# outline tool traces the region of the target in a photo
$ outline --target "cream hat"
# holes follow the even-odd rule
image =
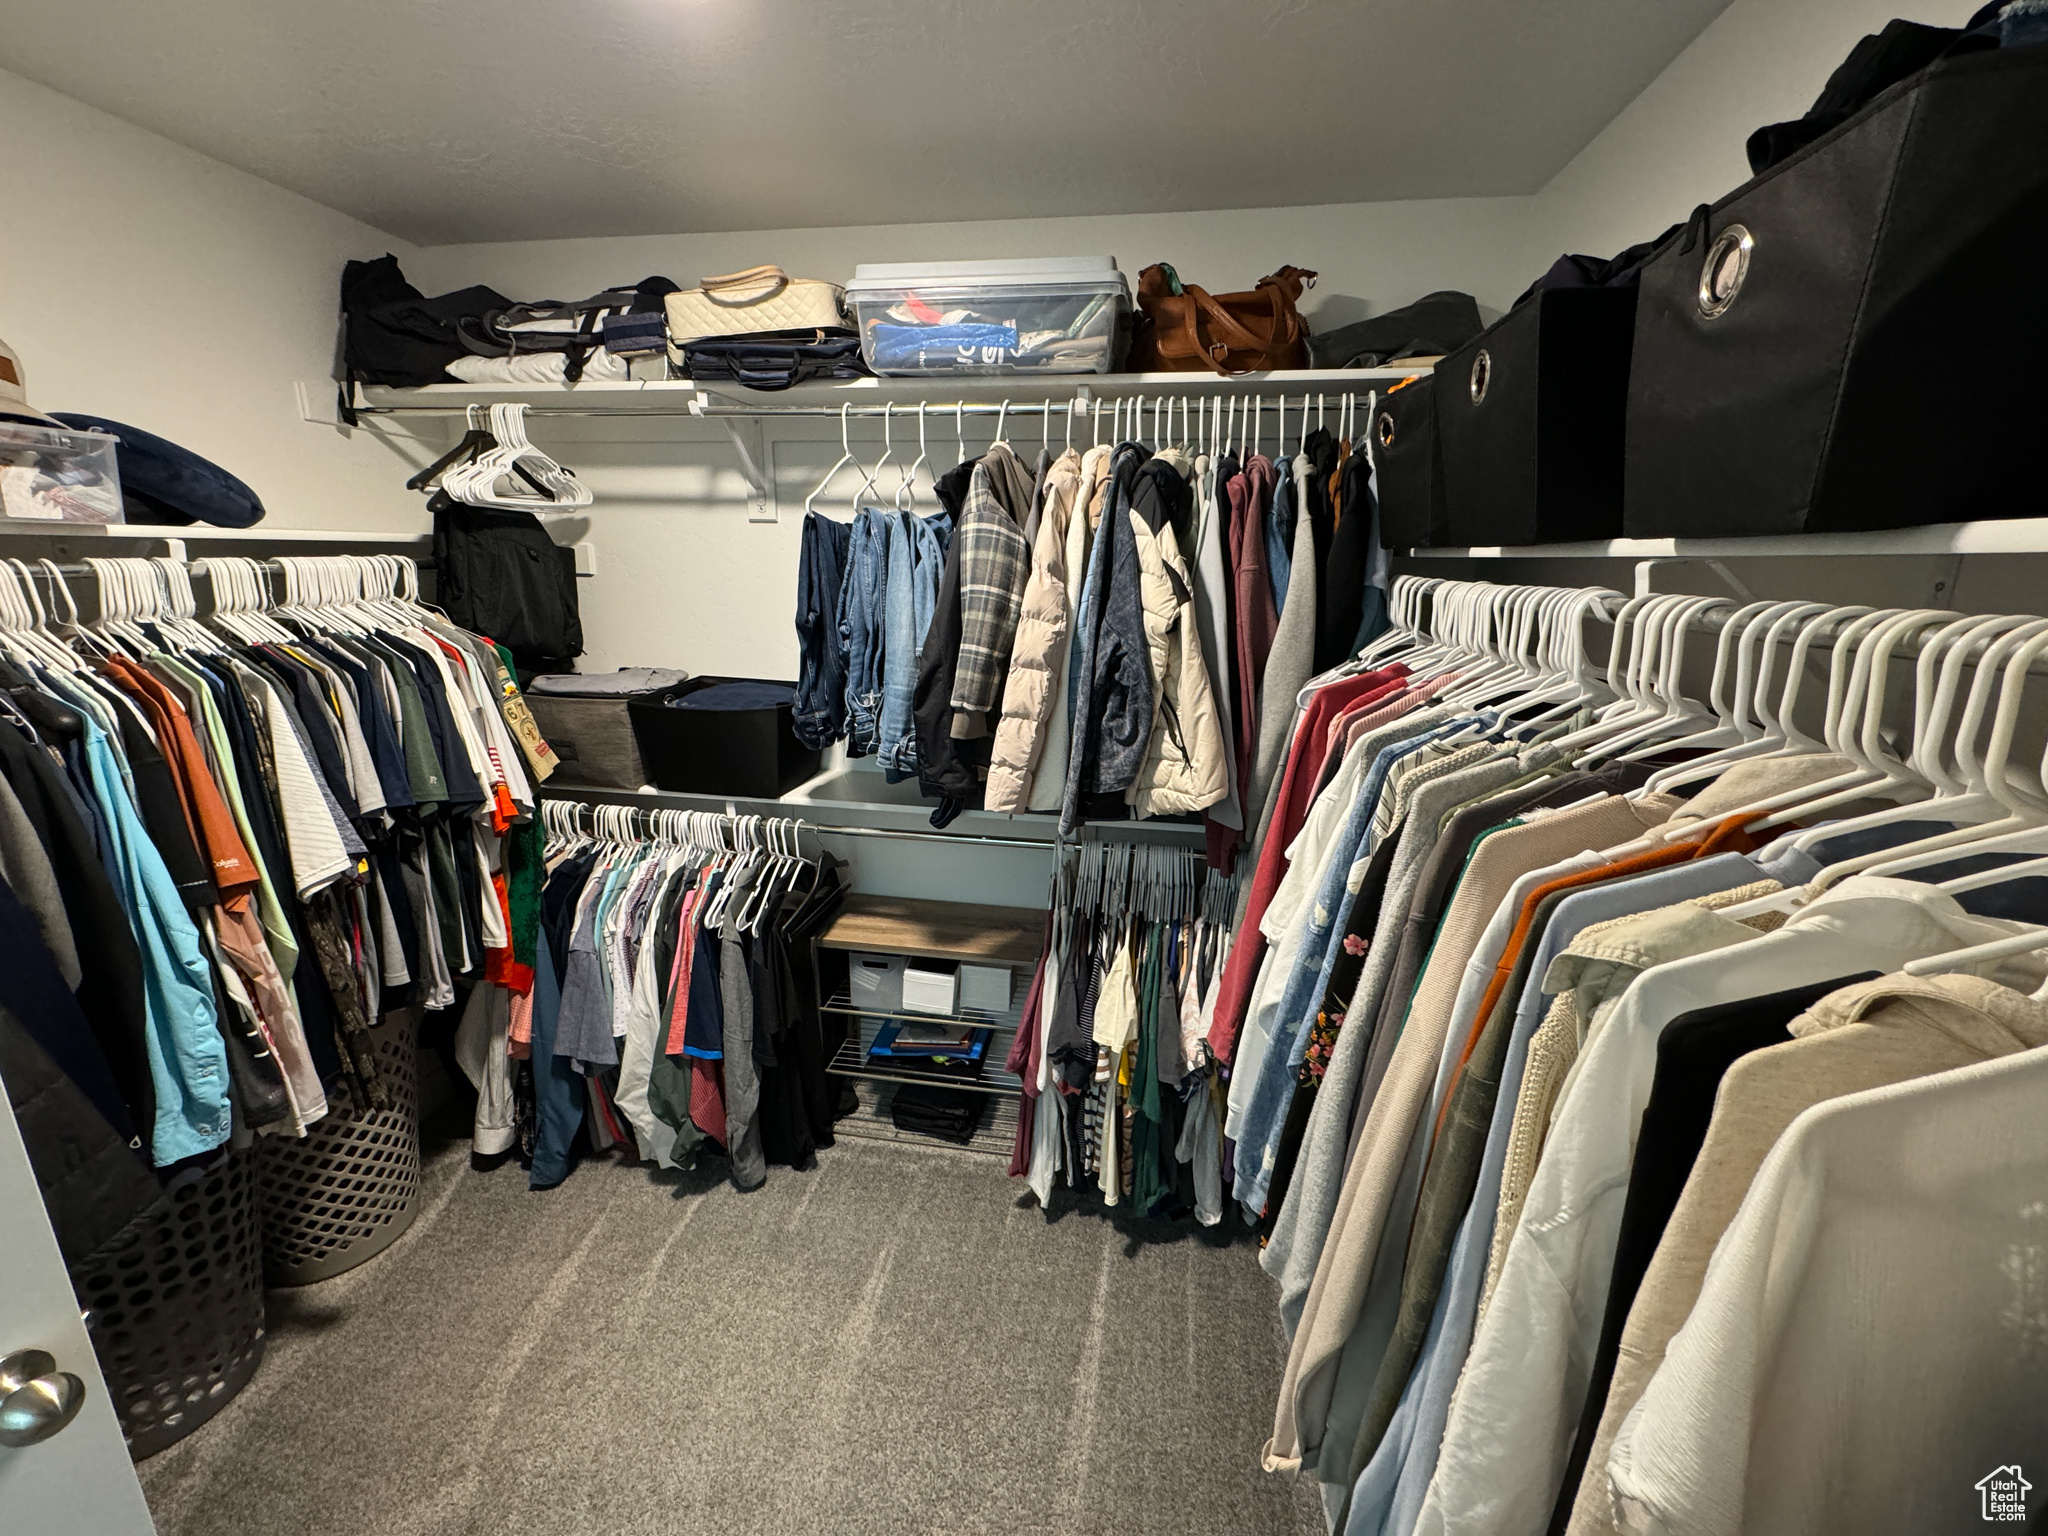
[[[61,424],[35,410],[29,403],[26,395],[24,370],[18,355],[4,340],[0,340],[0,414],[27,417],[56,427]]]

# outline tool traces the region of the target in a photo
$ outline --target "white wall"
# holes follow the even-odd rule
[[[392,530],[426,527],[421,498],[401,488],[409,469],[393,448],[370,436],[310,425],[298,416],[292,385],[331,377],[337,332],[338,282],[343,261],[411,249],[361,223],[10,73],[0,71],[0,145],[5,147],[8,211],[0,223],[0,334],[19,352],[35,407],[97,414],[165,436],[221,464],[255,488],[275,526]]]
[[[1744,141],[1756,127],[1802,116],[1857,40],[1901,13],[1928,24],[1957,26],[1977,8],[1976,0],[1922,0],[1903,7],[1899,0],[1736,0],[1530,202],[1524,267],[1532,277],[1563,251],[1609,255],[1655,235],[1749,179]]]
[[[1492,198],[1197,212],[525,242],[428,248],[407,265],[422,286],[440,290],[480,280],[516,297],[572,298],[657,272],[689,287],[696,278],[772,261],[797,275],[845,281],[859,262],[1113,254],[1131,276],[1155,261],[1171,261],[1185,280],[1219,292],[1248,288],[1260,277],[1290,262],[1322,274],[1301,308],[1323,327],[1403,304],[1433,289],[1459,288],[1498,310],[1519,292],[1526,199]]]

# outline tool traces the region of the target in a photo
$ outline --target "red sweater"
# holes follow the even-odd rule
[[[1235,938],[1219,984],[1221,989],[1208,1038],[1212,1054],[1225,1063],[1231,1061],[1265,943],[1259,924],[1287,867],[1287,850],[1304,823],[1319,784],[1329,721],[1343,709],[1389,697],[1401,688],[1409,670],[1398,662],[1379,670],[1342,679],[1319,689],[1302,712],[1287,756],[1274,813],[1254,870],[1244,919]]]

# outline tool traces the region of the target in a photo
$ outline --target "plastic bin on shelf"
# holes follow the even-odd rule
[[[857,319],[866,362],[878,374],[903,376],[1092,374],[1110,372],[1120,364],[1130,331],[1131,307],[1126,281],[1110,257],[862,264],[845,292]]]
[[[651,783],[665,791],[775,799],[818,774],[822,753],[804,746],[793,733],[793,699],[744,708],[679,709],[667,701],[721,685],[762,683],[768,680],[701,675],[655,695],[638,695],[627,702],[644,767]],[[794,690],[795,684],[783,681],[773,686]]]
[[[125,521],[117,462],[117,438],[111,435],[0,419],[0,516],[9,522],[108,524]]]
[[[205,1171],[185,1171],[166,1188],[168,1211],[145,1224],[129,1241],[71,1270],[70,1278],[86,1318],[98,1362],[133,1459],[139,1460],[169,1447],[212,1417],[246,1385],[262,1359],[265,1317],[253,1156],[231,1150]]]
[[[417,1212],[420,1164],[417,1051],[418,1009],[403,1009],[387,1014],[371,1033],[377,1064],[390,1101],[387,1107],[359,1114],[338,1107],[309,1128],[306,1138],[262,1137],[258,1140],[263,1262],[267,1282],[280,1287],[308,1284],[344,1273],[382,1252],[408,1229]]]

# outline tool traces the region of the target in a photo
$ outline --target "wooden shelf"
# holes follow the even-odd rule
[[[869,951],[1019,967],[1037,963],[1046,914],[1036,910],[857,894],[849,897],[832,923],[815,941],[819,948]]]

